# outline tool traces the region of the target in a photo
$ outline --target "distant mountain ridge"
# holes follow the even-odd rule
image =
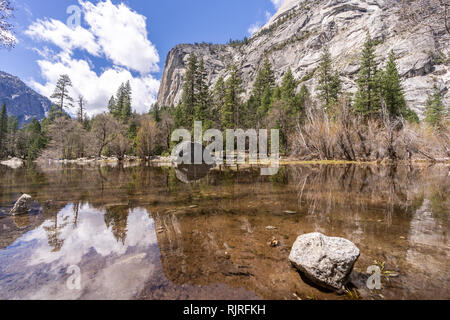
[[[33,117],[38,120],[42,120],[51,107],[52,103],[49,99],[39,94],[28,86],[21,80],[17,77],[4,72],[0,71],[0,104],[6,103],[8,114],[18,117],[20,123],[28,123]]]

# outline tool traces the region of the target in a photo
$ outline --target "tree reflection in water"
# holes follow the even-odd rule
[[[294,293],[303,298],[343,299],[333,293],[323,292],[303,282],[287,261],[291,245],[299,234],[316,231],[347,238],[356,243],[362,253],[355,270],[364,270],[376,260],[385,261],[388,267],[401,275],[386,282],[382,293],[385,298],[449,298],[450,274],[447,265],[449,254],[448,230],[450,214],[449,166],[430,167],[349,165],[317,166],[284,166],[274,177],[261,177],[259,168],[217,169],[194,171],[140,166],[132,167],[79,167],[73,166],[57,168],[33,167],[15,170],[0,168],[0,267],[0,298],[47,297],[89,298],[102,297],[133,299],[238,298],[292,299]],[[7,217],[6,213],[21,192],[30,193],[36,201],[29,216]],[[65,287],[65,268],[73,264],[79,265],[86,280],[82,292],[69,292]],[[271,248],[267,243],[274,236],[282,243],[279,248]],[[364,298],[380,297],[362,288],[361,293]]]

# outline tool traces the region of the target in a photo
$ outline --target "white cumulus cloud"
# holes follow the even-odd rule
[[[271,1],[277,10],[278,9],[279,9],[285,0],[271,0]]]
[[[258,31],[261,27],[261,24],[257,22],[257,23],[252,24],[248,29],[248,33],[251,35],[252,35]]]
[[[159,80],[155,79],[150,73],[159,71],[158,64],[160,60],[158,52],[148,38],[146,17],[132,10],[124,4],[115,5],[109,0],[101,1],[96,4],[82,0],[78,1],[84,17],[83,24],[87,27],[79,26],[73,29],[61,21],[53,19],[36,20],[24,33],[37,41],[47,42],[53,45],[58,49],[35,49],[40,53],[42,58],[37,61],[40,68],[44,83],[33,81],[30,84],[43,95],[50,96],[58,79],[61,74],[69,74],[73,84],[72,93],[74,97],[81,94],[87,99],[87,110],[90,115],[97,114],[105,111],[108,100],[114,94],[121,83],[129,80],[133,91],[133,109],[139,112],[146,112],[155,101],[159,87]],[[80,58],[80,51],[105,60],[107,66],[98,74],[88,57]],[[132,72],[137,72],[139,76],[134,76]],[[78,55],[74,54],[77,49]]]

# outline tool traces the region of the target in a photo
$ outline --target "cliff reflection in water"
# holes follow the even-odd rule
[[[346,166],[283,166],[275,177],[261,177],[259,168],[234,170],[208,170],[192,180],[188,171],[183,173],[184,181],[179,181],[180,173],[174,170],[141,166],[127,168],[89,167],[33,168],[12,170],[0,167],[0,298],[54,298],[189,299],[234,298],[293,299],[295,294],[301,298],[342,299],[346,297],[321,291],[306,284],[288,263],[289,249],[299,234],[317,231],[330,235],[346,237],[358,245],[362,253],[355,269],[364,271],[374,260],[385,261],[389,270],[396,271],[400,276],[384,281],[383,298],[450,298],[449,241],[450,199],[449,167],[387,167]],[[37,200],[29,216],[11,217],[5,215],[22,191]],[[66,285],[67,267],[78,265],[82,272],[82,290],[69,290]],[[372,293],[361,288],[363,298],[379,298],[378,293]],[[267,244],[274,237],[282,244],[274,249]]]

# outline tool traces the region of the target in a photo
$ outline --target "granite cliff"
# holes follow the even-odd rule
[[[257,32],[248,41],[226,45],[200,44],[179,44],[168,53],[157,102],[161,105],[175,105],[180,102],[182,95],[182,86],[186,62],[190,53],[195,52],[198,57],[203,59],[208,73],[208,82],[212,87],[220,76],[227,76],[228,66],[233,63],[237,65],[241,73],[245,91],[243,99],[249,97],[256,75],[266,56],[274,66],[277,82],[279,83],[287,69],[291,68],[296,79],[305,84],[314,93],[316,79],[314,73],[319,61],[323,47],[328,46],[335,62],[335,66],[340,72],[345,90],[355,93],[356,87],[355,81],[359,66],[359,56],[368,32],[378,43],[376,52],[379,58],[379,64],[383,65],[390,50],[395,50],[409,107],[423,114],[425,101],[434,84],[438,85],[445,97],[445,103],[450,104],[450,34],[445,28],[444,19],[439,9],[428,8],[432,14],[422,16],[419,24],[411,18],[411,9],[421,13],[421,7],[402,7],[402,1],[394,0],[286,0],[275,15]]]

